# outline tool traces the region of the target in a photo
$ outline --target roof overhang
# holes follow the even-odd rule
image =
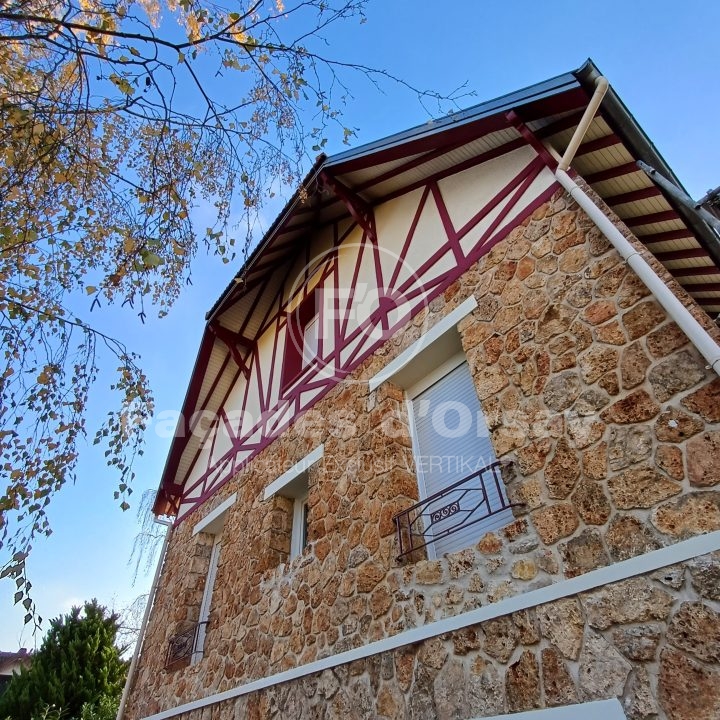
[[[370,207],[407,192],[431,175],[436,176],[475,154],[502,154],[526,142],[513,123],[514,117],[559,153],[563,151],[594,89],[599,70],[589,59],[580,69],[331,157],[320,155],[302,183],[253,252],[207,314],[206,326],[183,406],[180,424],[164,469],[154,509],[157,514],[174,514],[194,449],[189,419],[198,408],[217,410],[222,405],[223,389],[237,377],[238,367],[232,363],[233,347],[254,341],[252,315],[262,312],[263,304],[279,286],[275,280],[279,270],[302,248],[312,230],[337,221],[351,222],[361,207]],[[681,187],[676,177],[611,87],[572,165],[577,170],[708,312],[720,312],[720,255],[718,237],[695,213],[672,202],[634,163],[641,158]]]

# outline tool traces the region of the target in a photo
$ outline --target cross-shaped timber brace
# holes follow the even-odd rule
[[[249,377],[250,371],[240,353],[239,347],[251,347],[252,343],[247,339],[240,335],[216,323],[211,323],[209,326],[210,331],[220,340],[226,345],[233,359],[246,379]]]
[[[342,183],[336,178],[330,174],[327,170],[323,170],[320,174],[319,179],[321,185],[331,190],[340,201],[346,206],[352,217],[367,234],[370,239],[376,241],[375,229],[372,221],[373,213],[372,207],[356,193]]]

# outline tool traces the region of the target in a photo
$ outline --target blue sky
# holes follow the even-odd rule
[[[717,119],[720,115],[720,46],[716,34],[720,23],[720,4],[713,1],[626,0],[599,3],[468,0],[462,3],[452,0],[374,0],[369,6],[365,25],[349,24],[329,35],[330,53],[339,58],[383,68],[417,86],[447,93],[464,83],[476,94],[461,101],[466,107],[576,68],[591,56],[692,195],[697,197],[720,183],[720,143],[717,137]],[[76,486],[66,487],[49,510],[55,534],[37,544],[29,565],[40,615],[50,618],[93,596],[114,607],[123,607],[150,584],[147,577],[132,586],[132,568],[127,564],[138,527],[134,510],[122,514],[112,496],[117,479],[105,465],[102,454],[89,446],[81,459]],[[115,309],[103,309],[103,323],[140,354],[156,395],[157,410],[180,409],[203,327],[205,313],[238,268],[221,264],[216,258],[202,258],[196,265],[192,282],[167,318],[140,324],[136,317]],[[345,124],[359,128],[356,145],[429,120],[428,114],[411,95],[391,83],[385,83],[385,94],[380,94],[361,75],[346,77],[355,97],[346,110]],[[0,583],[0,650],[36,644],[29,629],[23,629],[21,610],[12,607],[12,585]],[[150,433],[145,455],[137,465],[136,498],[144,489],[157,487],[170,441]],[[102,395],[91,408],[99,423],[105,411]],[[331,154],[344,148],[338,141],[326,148]]]

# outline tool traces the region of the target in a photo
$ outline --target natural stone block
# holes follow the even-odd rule
[[[525,650],[518,660],[508,668],[505,681],[506,687],[506,698],[508,710],[512,713],[540,707],[540,684],[539,669],[537,659],[533,652]]]
[[[535,562],[529,559],[521,559],[512,564],[511,572],[512,578],[523,580],[530,580],[536,577],[538,570]]]
[[[591,325],[601,325],[617,314],[617,309],[615,303],[610,300],[597,300],[586,307],[582,315],[584,320]]]
[[[448,656],[448,651],[442,640],[436,637],[423,642],[417,656],[418,663],[434,669],[439,670],[443,667]]]
[[[668,648],[662,651],[658,684],[658,693],[660,704],[670,720],[716,720],[720,715],[720,670],[706,667],[675,650]]]
[[[582,466],[584,474],[590,479],[597,480],[603,479],[607,476],[608,460],[608,447],[606,442],[601,442],[596,445],[583,451],[582,456]]]
[[[506,663],[510,658],[518,644],[518,629],[512,621],[512,617],[507,615],[490,620],[482,624],[480,633],[481,641],[481,646],[484,652],[502,663]]]
[[[565,438],[561,438],[557,443],[555,453],[545,469],[545,479],[550,497],[556,499],[563,499],[567,497],[575,485],[580,474],[580,464],[576,455]]]
[[[602,636],[593,632],[589,632],[585,639],[582,653],[579,659],[578,681],[581,698],[587,701],[622,696],[632,665]]]
[[[626,696],[623,703],[627,714],[628,720],[653,720],[658,717],[659,708],[654,695],[648,671],[644,666],[636,667],[632,676]]]
[[[589,625],[600,630],[605,630],[615,624],[622,624],[646,622],[650,620],[665,620],[668,616],[674,601],[674,597],[644,578],[640,577],[619,582],[585,594],[582,601]]]
[[[540,606],[537,611],[541,634],[555,646],[564,657],[574,660],[578,658],[584,635],[584,622],[581,608],[579,602],[574,598],[566,598]]]
[[[679,484],[666,478],[651,467],[629,469],[619,475],[610,478],[608,485],[615,506],[620,509],[643,508],[648,508],[680,492],[682,488]]]
[[[595,295],[598,297],[608,297],[615,296],[622,283],[623,280],[628,271],[626,265],[620,264],[610,269],[601,276],[595,284]]]
[[[598,483],[583,479],[578,486],[572,497],[573,502],[580,516],[585,523],[591,525],[603,525],[607,520],[610,514],[611,510],[610,504],[601,485]]]
[[[681,329],[673,322],[669,322],[648,335],[646,340],[647,348],[654,357],[658,358],[667,356],[687,343],[688,339]]]
[[[684,477],[683,454],[681,448],[671,445],[661,445],[657,447],[655,455],[655,461],[658,467],[676,480],[682,480]]]
[[[466,718],[469,712],[466,694],[465,676],[463,666],[460,661],[454,660],[448,663],[441,673],[434,680],[434,696],[437,720],[454,720],[458,718]]]
[[[618,395],[620,388],[618,377],[618,373],[615,371],[609,371],[598,380],[598,385],[610,395],[614,396]]]
[[[614,471],[622,469],[646,459],[650,456],[652,448],[652,438],[651,429],[645,425],[632,425],[624,427],[613,427],[610,433],[610,444],[608,454],[610,469]]]
[[[675,407],[671,407],[662,413],[657,419],[654,426],[657,439],[662,442],[680,443],[701,431],[704,427],[703,423],[697,419],[692,417]]]
[[[577,691],[573,680],[559,652],[554,647],[549,647],[542,650],[541,656],[543,684],[547,706],[556,706],[572,704],[577,702]]]
[[[568,414],[567,421],[567,432],[577,449],[582,449],[597,442],[603,435],[606,428],[606,424],[592,417],[587,417],[577,416],[573,410]]]
[[[569,504],[555,504],[555,505],[539,510],[532,514],[532,521],[543,543],[547,545],[553,544],[558,540],[573,533],[578,525],[578,520],[576,512],[573,506]]]
[[[682,399],[681,403],[684,408],[699,415],[707,422],[720,422],[720,378],[715,378],[713,381],[704,386]]]
[[[644,662],[649,662],[654,660],[663,632],[662,625],[655,623],[649,623],[637,626],[616,628],[613,632],[613,643],[625,656],[632,660]]]
[[[586,266],[588,258],[587,250],[583,247],[572,247],[563,253],[560,257],[558,266],[561,271],[571,275],[580,272]]]
[[[636,341],[623,350],[621,361],[621,373],[622,385],[624,389],[630,389],[639,385],[644,382],[647,369],[650,365],[650,361],[645,354],[639,341]]]
[[[480,639],[478,633],[475,628],[467,627],[454,632],[452,637],[454,653],[457,655],[466,655],[471,651],[479,649],[481,645]]]
[[[692,588],[704,598],[717,601],[720,601],[720,553],[715,553],[696,558],[690,561],[689,565]]]
[[[484,717],[504,713],[505,709],[503,679],[498,670],[494,665],[485,661],[482,657],[477,656],[470,667],[470,673],[467,679],[466,693],[468,702],[468,712],[470,717]]]
[[[599,346],[593,346],[578,358],[578,362],[584,382],[588,384],[595,383],[598,379],[609,371],[614,370],[618,365],[619,355],[617,349]]]
[[[559,545],[564,567],[564,573],[567,578],[575,577],[608,564],[609,559],[601,538],[596,530],[585,529],[579,536]]]
[[[578,282],[573,278],[573,284],[566,297],[566,301],[572,306],[576,308],[586,307],[592,301],[592,286],[588,281],[582,280]]]
[[[650,295],[650,291],[638,276],[633,272],[628,272],[621,286],[618,296],[618,304],[623,308],[627,308],[632,306],[639,300]]]
[[[522,475],[526,476],[530,475],[543,467],[547,456],[552,448],[551,442],[549,438],[543,438],[517,450],[516,454],[516,458],[518,469]]]
[[[622,316],[622,320],[631,341],[645,335],[666,319],[666,314],[662,307],[652,299],[638,304]]]
[[[659,405],[655,403],[647,392],[643,389],[634,391],[625,397],[617,401],[601,413],[601,417],[605,422],[621,424],[637,423],[649,420],[656,416],[660,410]]]
[[[682,350],[653,368],[650,372],[648,378],[656,398],[660,402],[665,402],[680,392],[693,386],[702,380],[706,375],[703,367],[696,357],[686,350]]]
[[[690,484],[699,487],[710,487],[720,483],[720,431],[707,432],[692,439],[687,443],[687,467]]]
[[[610,400],[606,392],[594,388],[590,388],[583,392],[580,396],[573,407],[573,411],[580,416],[589,416],[594,414],[608,404]]]
[[[577,373],[568,371],[555,376],[549,380],[543,393],[543,398],[547,406],[552,410],[559,412],[570,407],[580,394],[581,386],[581,382]]]
[[[476,546],[478,550],[484,554],[497,554],[502,550],[503,544],[501,539],[496,534],[489,532],[483,536]]]
[[[667,639],[674,646],[689,653],[699,660],[710,663],[720,663],[720,615],[706,604],[699,602],[684,602],[672,618],[668,628]]]
[[[596,328],[595,327],[594,333],[596,340],[599,342],[617,346],[624,345],[627,341],[626,335],[618,320],[614,320]]]
[[[713,492],[706,492],[687,495],[661,506],[654,511],[652,517],[652,522],[659,531],[665,534],[681,538],[714,531],[720,529],[720,494]]]
[[[620,561],[658,549],[660,545],[652,535],[648,528],[642,525],[638,519],[630,515],[617,515],[612,521],[605,535],[606,542],[613,560]]]

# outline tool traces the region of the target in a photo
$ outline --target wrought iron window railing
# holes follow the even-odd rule
[[[166,669],[172,669],[177,667],[190,661],[197,646],[197,639],[201,626],[207,625],[207,621],[194,624],[185,630],[171,637],[169,641],[165,665]]]
[[[518,505],[507,501],[503,488],[502,470],[504,463],[496,461],[412,506],[394,516],[398,541],[399,559],[425,547],[434,541],[439,540]],[[457,522],[448,522],[449,519],[457,516]],[[496,492],[491,492],[492,484]],[[490,494],[494,497],[491,503]]]

